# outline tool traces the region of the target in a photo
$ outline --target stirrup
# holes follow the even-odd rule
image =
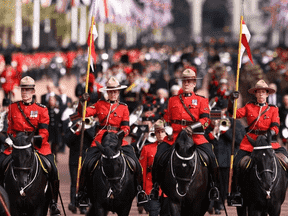
[[[88,195],[84,192],[82,194],[78,194],[78,196],[76,196],[76,206],[80,208],[81,207],[88,207],[89,205],[89,200],[86,196]]]
[[[243,199],[240,193],[238,192],[232,195],[228,195],[227,198],[227,202],[228,206],[241,207],[243,206]]]
[[[149,196],[149,199],[154,200],[158,200],[159,198],[159,187],[157,183],[154,183],[154,184]]]
[[[209,190],[208,197],[210,201],[218,201],[220,200],[219,196],[220,197],[218,188],[214,186],[215,187],[213,187]]]
[[[139,184],[137,187],[137,190],[138,192],[136,196],[137,202],[137,206],[143,205],[143,204],[148,202],[149,201],[149,197],[148,196]]]
[[[50,206],[50,215],[53,216],[57,216],[61,215],[60,210],[59,210],[56,202],[53,202]]]

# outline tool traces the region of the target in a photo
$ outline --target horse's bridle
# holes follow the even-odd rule
[[[38,160],[35,151],[34,154],[34,160],[36,160],[36,169],[35,174],[33,178],[26,186],[22,187],[21,188],[20,192],[19,192],[21,196],[26,196],[25,192],[23,191],[27,188],[34,182],[38,174],[39,161]],[[33,169],[30,167],[16,167],[12,166],[11,169],[12,175],[15,181],[17,181],[17,180],[14,173],[14,169],[18,170],[22,170],[24,171]],[[32,144],[30,143],[24,146],[18,146],[13,143],[13,145],[12,143],[13,148],[21,150],[26,149],[32,146]],[[47,190],[48,184],[47,184],[45,188],[45,192]]]
[[[183,194],[180,193],[178,189],[178,184],[177,179],[184,181],[189,181],[188,187],[187,187],[188,189],[193,180],[193,177],[196,171],[197,159],[197,155],[196,158],[195,155],[196,154],[195,150],[192,155],[188,157],[183,157],[179,155],[175,149],[173,149],[170,160],[170,165],[171,173],[176,182],[176,191],[179,196],[182,197],[186,196],[187,192],[187,191]],[[195,156],[195,162],[195,164],[194,169],[190,178],[180,178],[176,176],[175,175],[173,167],[173,162],[172,164],[173,158],[174,153],[180,160],[183,160],[188,161],[193,159]]]
[[[274,184],[277,177],[278,171],[277,163],[276,160],[275,156],[273,156],[275,168],[277,170],[274,172],[273,170],[267,169],[263,170],[259,173],[258,174],[257,167],[257,163],[255,166],[255,170],[256,176],[260,183],[260,186],[266,193],[267,194],[266,199],[270,199],[271,197],[270,195],[273,188],[275,184]],[[268,172],[273,174],[275,173],[274,178],[273,177],[272,183],[269,189],[270,190],[266,190],[262,187],[261,183],[262,181],[260,175],[265,172]],[[260,146],[254,147],[253,151],[254,150],[272,149],[270,148],[272,148],[271,144],[270,146]]]
[[[126,165],[125,160],[123,154],[121,154],[120,150],[117,154],[111,157],[107,157],[106,155],[102,154],[101,156],[101,160],[102,162],[102,158],[109,159],[115,159],[119,157],[121,155],[122,158],[124,162],[124,166],[122,175],[121,177],[117,177],[109,178],[106,174],[102,165],[101,168],[103,174],[107,179],[109,181],[121,180],[119,181],[121,182],[125,175],[126,171]]]

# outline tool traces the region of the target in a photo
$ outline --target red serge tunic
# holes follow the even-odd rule
[[[127,105],[124,103],[120,102],[118,107],[114,110],[114,109],[118,104],[118,103],[113,103],[113,104],[104,100],[99,100],[93,105],[89,107],[87,107],[85,117],[93,116],[97,116],[99,119],[100,126],[100,130],[96,133],[94,140],[91,145],[92,147],[96,146],[96,141],[101,142],[103,135],[110,127],[115,128],[110,130],[108,130],[116,133],[121,130],[125,131],[125,136],[128,136],[130,131],[129,120],[129,111]],[[78,113],[81,117],[82,115],[82,107],[80,103],[79,104],[78,109]],[[128,145],[127,141],[123,139],[122,143],[122,147],[124,145]],[[110,111],[113,111],[109,116],[107,120],[107,115],[108,115]],[[104,130],[102,128],[105,126]],[[117,130],[114,129],[117,128]]]
[[[193,120],[187,112],[182,104],[180,100],[179,95],[170,98],[168,102],[168,109],[164,116],[165,121],[169,123],[173,129],[173,134],[174,140],[168,140],[168,136],[165,137],[164,141],[172,145],[180,132],[186,127],[185,121],[189,121],[192,122]],[[184,97],[184,93],[182,96],[183,101],[186,106],[195,118],[195,122],[199,121],[205,129],[209,126],[210,122],[209,115],[210,112],[208,99],[202,96],[192,93],[191,96]],[[196,145],[200,145],[208,142],[204,135],[194,134],[196,135],[192,135],[193,140]],[[184,123],[184,124],[172,123],[176,121],[174,120],[178,120]]]
[[[279,115],[279,111],[277,106],[265,104],[262,108],[256,103],[252,102],[248,102],[244,107],[237,109],[236,116],[236,118],[239,118],[246,117],[248,125],[250,125],[259,115],[261,113],[269,106],[269,110],[264,114],[260,116],[259,120],[249,127],[249,130],[247,134],[253,139],[256,140],[258,136],[257,134],[253,133],[249,133],[249,131],[254,130],[254,131],[258,130],[261,131],[274,130],[276,135],[278,134],[279,130],[280,120]],[[240,145],[240,149],[245,151],[252,152],[253,148],[252,144],[248,141],[247,135],[245,135]],[[277,149],[281,147],[279,143],[275,142],[271,143],[273,149]]]
[[[39,129],[39,134],[42,138],[42,145],[40,149],[38,147],[34,146],[37,151],[44,155],[52,154],[50,144],[48,143],[49,133],[48,131],[49,119],[50,121],[47,107],[41,104],[37,103],[24,103],[21,100],[19,103],[25,115],[36,128]],[[8,126],[7,133],[12,135],[16,138],[16,133],[21,132],[31,132],[35,129],[30,125],[22,114],[18,107],[17,101],[9,106],[8,117]],[[12,150],[11,148],[8,148],[3,152],[7,155],[11,154]]]
[[[154,160],[155,155],[157,151],[158,141],[154,142],[156,143],[153,143],[146,145],[142,148],[141,154],[139,158],[139,161],[143,169],[143,190],[149,195],[151,191],[153,186],[152,177],[152,168]],[[159,192],[162,193],[161,188],[160,188]],[[164,197],[168,197],[165,195],[164,193]]]

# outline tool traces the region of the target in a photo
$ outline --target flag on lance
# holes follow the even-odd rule
[[[94,20],[96,13],[96,6],[97,8],[99,4],[99,0],[94,0],[93,4],[92,5],[92,15],[93,21],[91,22],[91,26],[90,26],[87,40],[87,44],[89,48],[88,49],[88,59],[89,57],[89,49],[91,49],[91,56],[90,65],[93,72],[94,72],[93,61],[94,58],[96,61],[97,54],[96,56],[95,47],[95,40],[97,39],[98,35],[98,34],[95,23],[94,24]],[[92,30],[92,35],[91,33]],[[91,39],[92,36],[92,41]],[[91,45],[90,43],[91,41]]]
[[[252,64],[254,64],[253,61],[251,52],[250,48],[249,43],[251,36],[251,35],[246,25],[244,20],[242,20],[242,30],[241,41],[241,45],[240,62],[239,66],[241,69],[241,65],[242,59],[245,49]]]

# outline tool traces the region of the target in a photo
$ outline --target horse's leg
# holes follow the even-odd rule
[[[240,216],[247,216],[247,208],[246,210],[247,207],[243,205],[242,207],[236,207],[237,209],[237,215]]]
[[[248,208],[248,216],[262,216],[262,211],[257,209],[256,209],[254,205],[250,205]]]
[[[273,207],[268,209],[269,216],[280,216],[281,210],[281,204],[276,204],[278,205],[273,205]],[[263,216],[267,216],[267,214],[265,215],[260,215]]]
[[[181,207],[180,203],[173,203],[170,199],[170,210],[171,216],[180,216],[181,211]]]
[[[122,206],[124,207],[120,210],[122,211],[119,211],[117,212],[118,216],[129,216],[129,215],[131,208],[132,202],[130,206],[124,206],[126,207]]]

